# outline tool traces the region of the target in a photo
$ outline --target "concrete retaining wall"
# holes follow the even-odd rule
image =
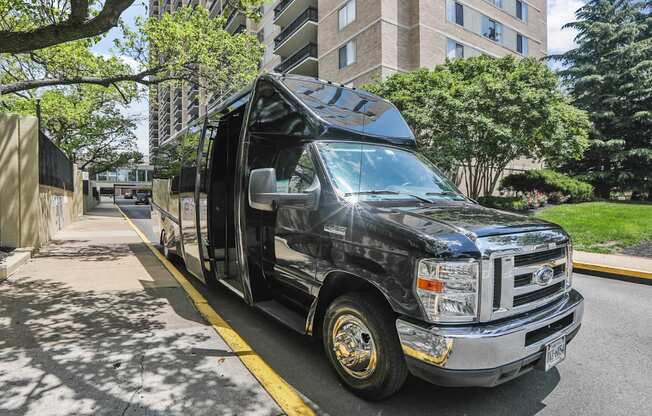
[[[38,247],[48,241],[54,233],[76,219],[83,214],[82,174],[74,167],[74,192],[39,184],[38,121],[33,117],[27,117],[10,114],[0,114],[0,245],[8,247]]]

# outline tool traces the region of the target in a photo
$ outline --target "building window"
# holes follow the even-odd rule
[[[339,29],[341,30],[347,26],[351,23],[356,19],[356,7],[355,0],[349,0],[339,11]]]
[[[459,3],[455,3],[454,10],[454,19],[455,23],[459,25],[464,26],[464,17],[463,6]]]
[[[464,26],[464,10],[463,5],[457,2],[450,0],[446,0],[447,10],[447,17],[450,22],[453,22],[459,25]]]
[[[499,8],[503,8],[503,1],[501,0],[492,0],[493,4],[497,7]]]
[[[354,40],[351,40],[343,46],[339,48],[339,68],[341,69],[350,65],[356,62],[356,44]]]
[[[447,57],[450,59],[464,58],[464,45],[461,44],[455,41],[448,39]]]
[[[482,22],[482,35],[490,39],[499,43],[502,41],[502,24],[499,23],[483,15]]]
[[[517,18],[518,18],[526,22],[527,22],[528,18],[528,5],[519,0],[516,0],[516,14]]]
[[[529,47],[528,42],[528,38],[520,34],[517,34],[517,52],[525,56],[527,56]]]

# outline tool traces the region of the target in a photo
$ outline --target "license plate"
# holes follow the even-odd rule
[[[546,357],[545,362],[545,371],[547,371],[555,366],[561,362],[565,359],[566,351],[566,347],[565,336],[563,336],[555,340],[546,345],[545,350]]]

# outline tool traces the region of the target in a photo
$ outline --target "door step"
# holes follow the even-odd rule
[[[255,307],[292,329],[302,334],[305,334],[305,330],[306,318],[299,313],[289,308],[274,299],[260,302],[254,304]]]

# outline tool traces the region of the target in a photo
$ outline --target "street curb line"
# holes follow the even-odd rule
[[[621,277],[628,278],[634,278],[641,279],[652,280],[652,272],[649,272],[635,269],[621,268],[589,263],[573,261],[573,268],[577,270],[585,270],[616,275]]]
[[[25,247],[21,248],[17,248],[6,257],[3,262],[0,263],[0,281],[4,280],[10,276],[14,273],[17,272],[20,267],[29,261],[32,257],[32,252],[35,250],[31,247]]]
[[[314,412],[299,395],[294,388],[272,369],[220,315],[214,310],[203,296],[174,265],[149,242],[147,238],[116,204],[116,207],[143,242],[178,282],[191,299],[196,309],[210,324],[233,351],[234,353],[288,416],[300,415],[305,416],[315,416]]]

